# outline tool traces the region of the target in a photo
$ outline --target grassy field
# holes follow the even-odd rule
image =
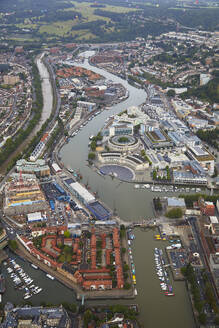
[[[94,4],[91,2],[83,2],[71,1],[71,2],[75,7],[69,10],[75,10],[80,11],[83,16],[92,16],[93,13],[95,9],[99,9],[113,12],[118,13],[127,13],[131,11],[135,11],[136,9],[124,7],[118,6],[105,5],[105,7],[101,8],[97,8],[91,7],[89,6]],[[94,16],[96,17],[95,14]]]
[[[81,13],[83,17],[86,22],[96,21],[96,20],[100,19],[100,16],[95,15],[94,12],[94,10],[97,9],[89,6],[93,3],[83,2],[79,3],[75,1],[71,1],[71,3],[76,7],[69,8],[65,10],[67,11],[71,11],[69,10],[76,11],[77,11]],[[107,22],[111,20],[110,19],[105,17],[101,17],[101,19],[107,21]]]
[[[22,29],[32,29],[33,30],[37,28],[39,26],[37,24],[33,24],[29,23],[25,24],[24,22],[24,24],[20,23],[21,24],[16,24],[16,26]]]
[[[47,22],[41,22],[39,30],[40,33],[47,33],[51,35],[62,36],[68,35],[68,36],[72,35],[73,36],[78,35],[77,40],[81,40],[82,38],[87,39],[95,37],[95,35],[86,30],[71,31],[72,27],[80,23],[90,22],[98,20],[103,20],[107,22],[111,22],[111,19],[106,17],[95,15],[94,12],[96,8],[89,6],[93,3],[85,2],[81,2],[71,1],[72,5],[75,5],[70,8],[64,9],[64,11],[76,11],[81,13],[83,17],[81,20],[77,19],[65,21],[60,21],[50,24],[45,23]],[[99,9],[112,12],[119,13],[126,13],[131,11],[135,11],[136,9],[118,6],[114,6],[106,5],[106,7]],[[31,28],[31,25],[19,24],[19,27],[24,28]],[[112,26],[109,30],[109,32],[115,30]]]
[[[21,29],[38,30],[40,34],[48,34],[49,39],[57,37],[70,37],[68,36],[76,37],[76,40],[96,38],[89,30],[73,30],[72,32],[72,27],[78,24],[93,22],[100,20],[107,22],[105,23],[112,22],[112,26],[107,27],[107,33],[110,33],[114,31],[114,24],[110,18],[94,14],[96,9],[100,9],[101,11],[105,11],[125,14],[123,13],[133,12],[137,10],[137,9],[125,7],[117,6],[106,5],[105,7],[96,8],[91,6],[94,2],[88,2],[66,1],[73,6],[62,10],[65,11],[76,11],[82,15],[82,19],[76,18],[71,20],[63,21],[58,21],[49,23],[45,21],[37,21],[38,16],[31,19],[25,19],[23,23],[16,24],[17,27]],[[38,17],[43,17],[42,15]],[[22,39],[26,39],[25,37]]]
[[[39,32],[42,33],[46,32],[46,33],[55,35],[59,36],[63,36],[68,33],[70,33],[72,26],[77,25],[78,23],[78,19],[74,19],[76,20],[60,21],[51,24],[47,24],[45,23],[41,24],[40,29],[39,27]]]
[[[77,38],[77,40],[79,40],[83,39],[88,40],[92,38],[95,38],[95,35],[90,32],[88,31],[90,30],[79,30],[77,31],[72,31],[71,35],[77,35],[75,34],[80,35]]]

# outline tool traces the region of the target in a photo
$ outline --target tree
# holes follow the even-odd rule
[[[88,154],[88,159],[90,160],[94,160],[96,157],[95,153],[91,152]]]
[[[84,321],[86,327],[90,321],[93,320],[94,316],[90,309],[87,309],[84,313]]]
[[[126,248],[123,247],[121,250],[123,255],[124,254],[126,253]]]
[[[65,230],[67,231],[64,231],[64,237],[66,238],[70,238],[70,234],[71,235],[69,230]]]
[[[126,272],[130,269],[129,268],[128,264],[124,264],[123,267],[123,271]]]
[[[18,245],[16,240],[9,240],[8,244],[11,250],[14,251],[18,248]]]
[[[173,97],[174,97],[176,93],[175,94],[175,90],[171,89],[169,91],[168,89],[167,96],[172,98]]]
[[[155,170],[153,170],[153,180],[156,180],[157,178],[157,171]]]
[[[62,304],[65,309],[70,311],[74,313],[77,311],[77,305],[74,303],[63,302]]]
[[[166,213],[166,216],[169,218],[181,218],[183,214],[183,213],[181,208],[174,208],[170,210]]]
[[[124,289],[128,289],[127,290],[131,288],[131,284],[127,282],[125,282],[124,285]]]
[[[119,138],[118,141],[120,143],[126,143],[130,140],[128,139],[130,138],[123,136]]]
[[[204,325],[206,324],[206,314],[202,312],[202,313],[199,314],[198,319],[201,324]]]
[[[96,150],[96,141],[94,140],[93,139],[90,145],[91,150],[94,151]]]
[[[95,138],[99,141],[100,141],[104,138],[103,137],[100,132],[96,135],[98,136]]]

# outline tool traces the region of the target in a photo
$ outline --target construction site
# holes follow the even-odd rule
[[[41,191],[39,183],[34,175],[28,176],[24,175],[24,177],[21,172],[18,177],[15,176],[11,177],[10,181],[6,182],[4,189],[5,195],[3,207],[5,215],[13,216],[25,214],[32,212],[46,210],[48,207],[46,200],[42,191]]]

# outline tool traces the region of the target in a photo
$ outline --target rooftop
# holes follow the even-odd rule
[[[168,207],[183,207],[187,206],[185,204],[185,202],[183,198],[179,198],[171,197],[173,198],[168,198]]]

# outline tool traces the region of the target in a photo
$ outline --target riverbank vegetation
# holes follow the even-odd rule
[[[88,159],[89,161],[93,161],[96,157],[96,154],[94,152],[90,152],[88,155]]]

